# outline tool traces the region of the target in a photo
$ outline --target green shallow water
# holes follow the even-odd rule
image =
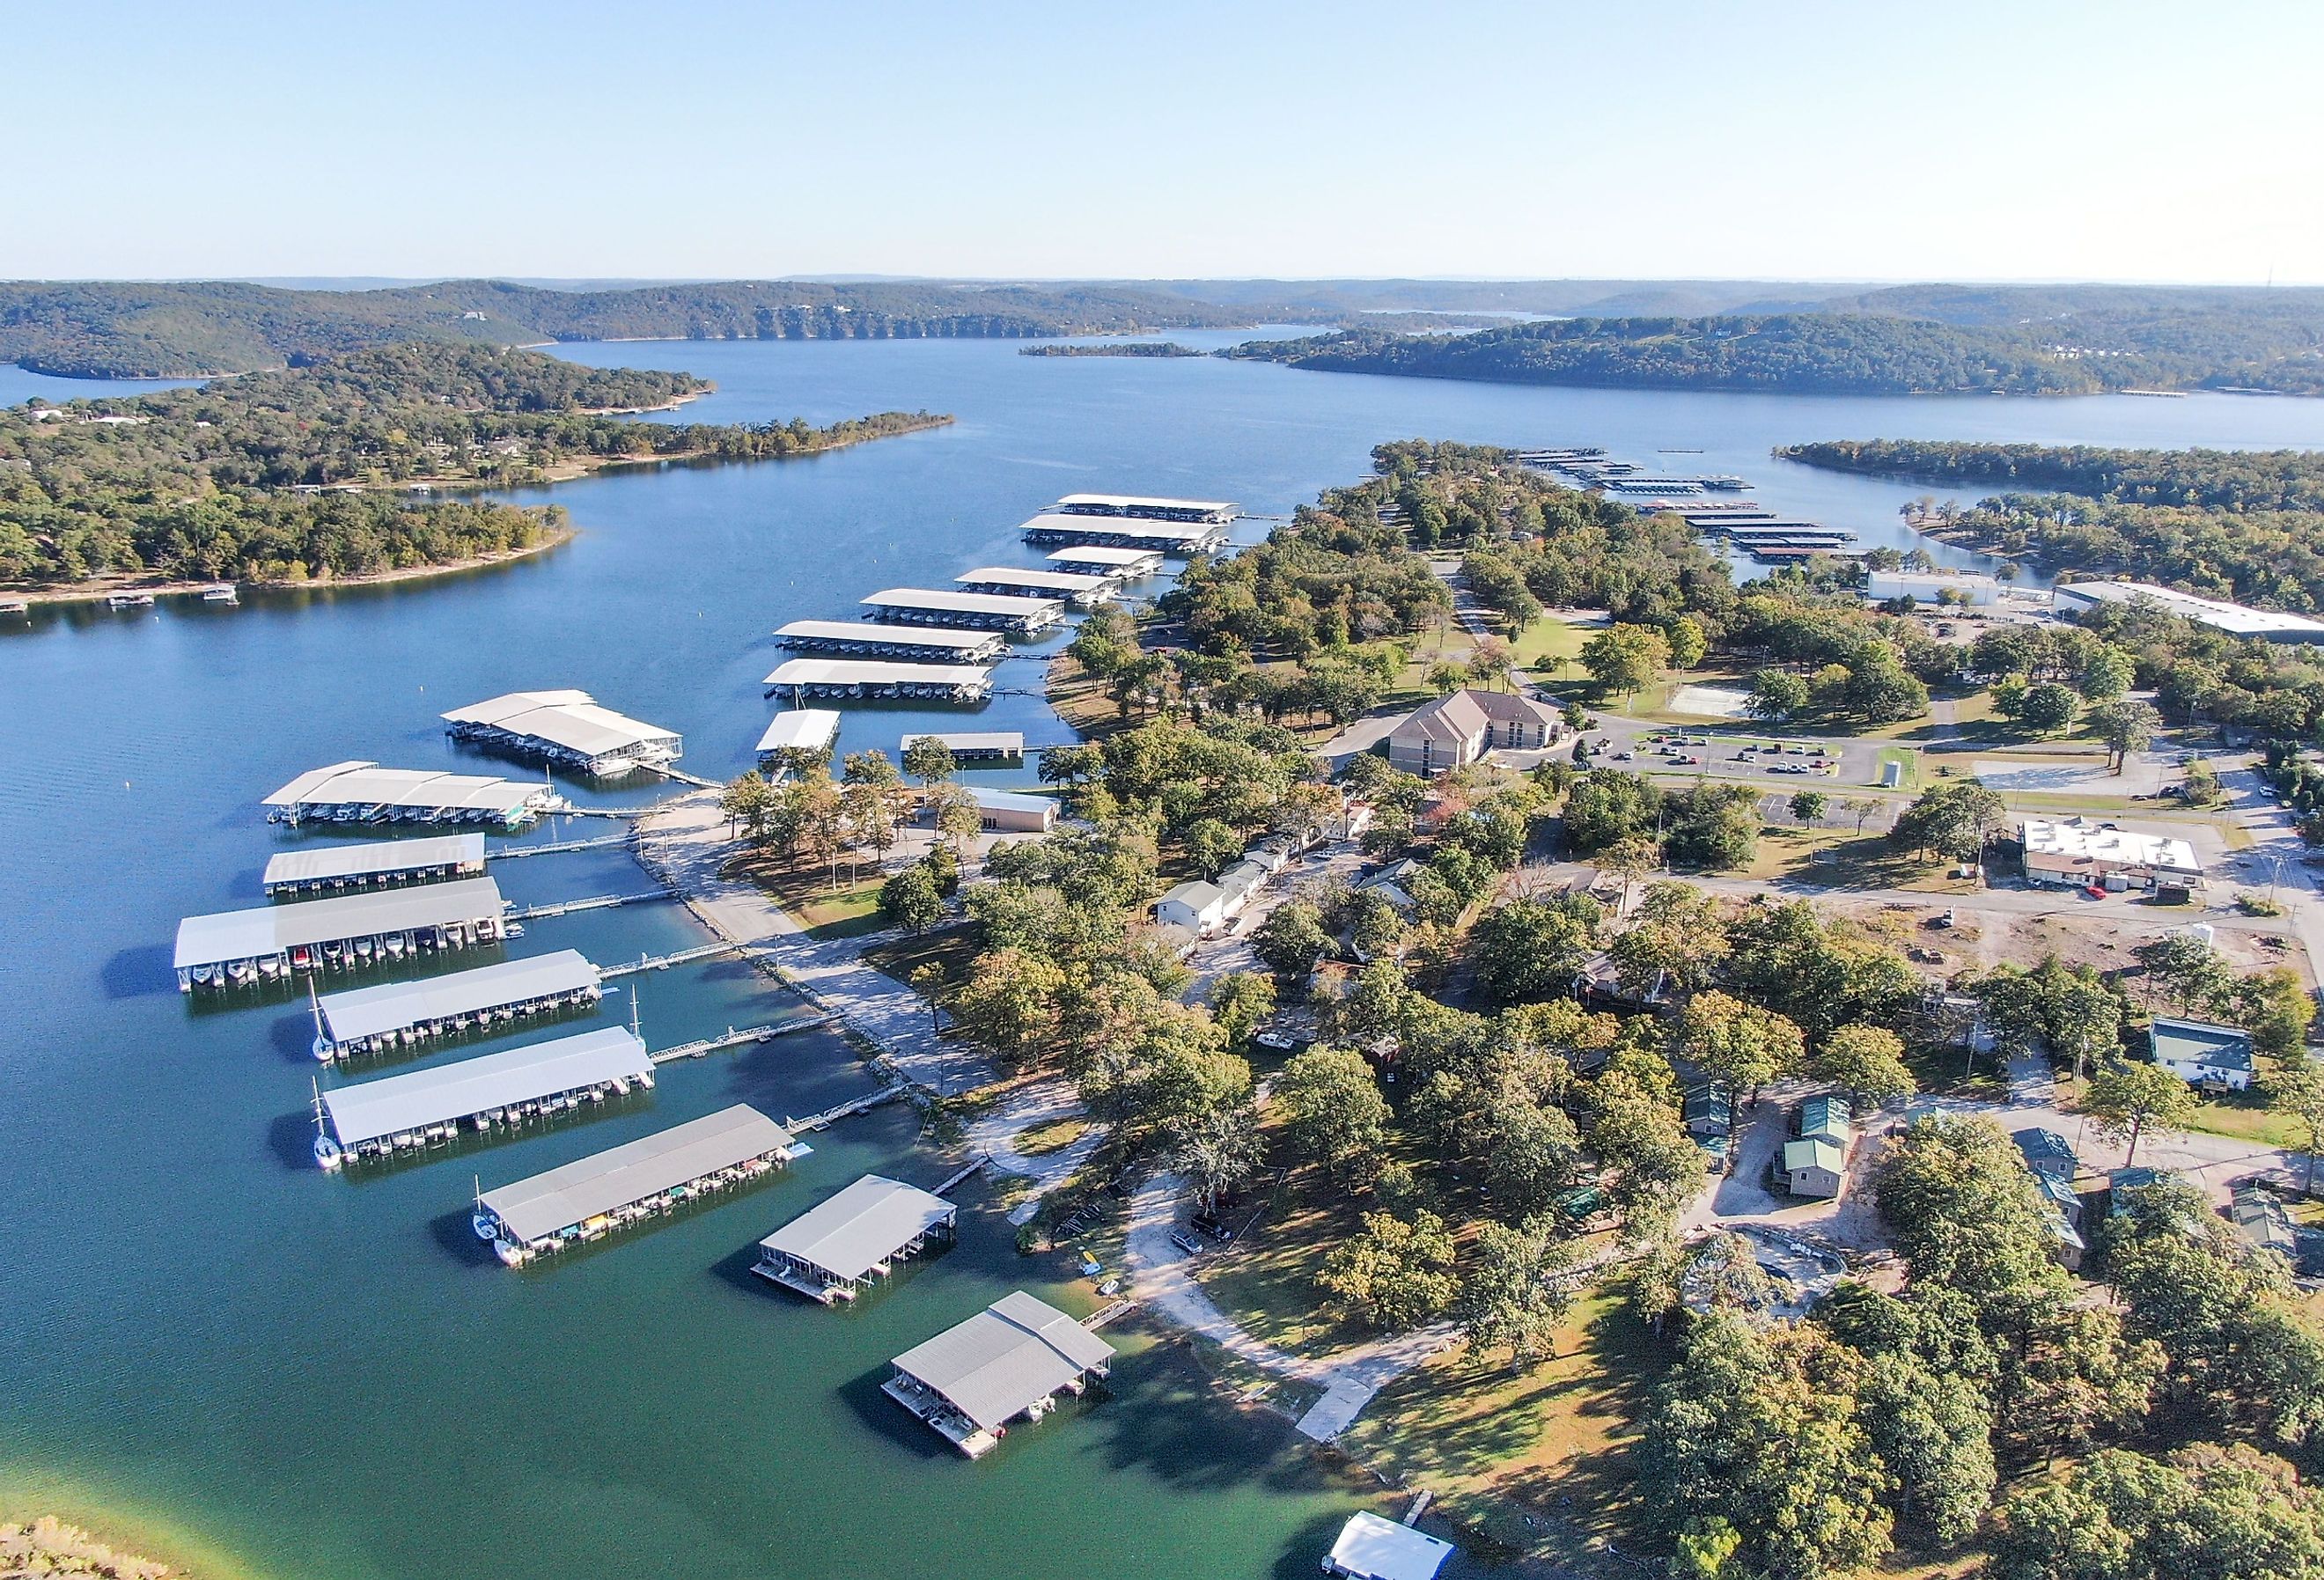
[[[525,565],[430,585],[117,616],[86,610],[0,630],[0,1243],[9,1296],[0,1324],[0,1501],[37,1500],[205,1562],[286,1579],[619,1576],[1259,1576],[1307,1574],[1356,1496],[1279,1423],[1225,1409],[1167,1354],[1128,1354],[1110,1397],[1019,1431],[984,1463],[962,1462],[877,1391],[887,1358],[1020,1284],[1085,1310],[1087,1286],[1052,1288],[971,1187],[960,1245],[854,1309],[825,1312],[748,1277],[754,1240],[866,1169],[932,1183],[948,1161],[918,1148],[900,1108],[846,1122],[798,1166],[761,1188],[519,1274],[493,1263],[466,1226],[472,1178],[498,1184],[736,1101],[804,1114],[865,1089],[866,1076],[835,1038],[808,1034],[666,1070],[657,1091],[574,1124],[352,1180],[324,1178],[307,1160],[308,1025],[297,999],[193,1011],[171,986],[167,945],[180,916],[258,902],[258,870],[283,837],[255,815],[255,799],[300,771],[344,757],[479,769],[442,740],[435,712],[510,688],[571,685],[685,733],[696,772],[735,772],[765,722],[770,627],[790,617],[841,617],[880,586],[939,585],[976,563],[1031,561],[1013,526],[1063,491],[1110,487],[1235,499],[1277,513],[1360,472],[1371,443],[1416,433],[1507,442],[1702,447],[1701,467],[1757,476],[1768,499],[1884,538],[1911,491],[1766,462],[1771,443],[1876,433],[2139,443],[2311,444],[2324,439],[2324,407],[2296,402],[1842,402],[1531,390],[1305,374],[1256,365],[1020,358],[1003,342],[569,346],[578,359],[696,368],[722,385],[687,419],[828,418],[895,406],[954,411],[958,427],[801,463],[606,476],[552,491],[586,530],[575,544]],[[642,1021],[658,1047],[747,1023],[788,1002],[730,962],[647,977]],[[533,922],[519,953],[574,946],[607,963],[698,940],[675,907],[648,906]],[[618,851],[503,863],[494,873],[519,903],[636,888],[639,874]],[[976,716],[871,709],[849,716],[848,750],[944,723],[1058,737],[1037,696],[1004,695]],[[78,393],[0,369],[0,398]],[[1038,688],[1034,663],[1005,669],[1004,688]]]

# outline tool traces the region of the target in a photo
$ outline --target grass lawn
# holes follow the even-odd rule
[[[1600,1549],[1609,1538],[1627,1552],[1653,1548],[1631,1455],[1648,1390],[1667,1363],[1670,1350],[1614,1294],[1600,1290],[1580,1301],[1559,1331],[1553,1357],[1525,1374],[1513,1374],[1499,1353],[1481,1356],[1461,1344],[1390,1384],[1338,1442],[1359,1460],[1437,1491],[1448,1515],[1527,1554],[1588,1574],[1636,1574]]]
[[[1604,626],[1583,626],[1551,616],[1542,616],[1510,641],[1511,651],[1519,667],[1530,670],[1539,668],[1554,671],[1560,661],[1577,661],[1582,646]]]
[[[964,980],[982,945],[982,929],[978,926],[958,926],[914,937],[907,937],[864,950],[862,958],[876,969],[899,982],[908,983],[914,972],[924,965],[936,964],[943,972],[945,984],[952,986]]]
[[[1062,1150],[1070,1146],[1090,1129],[1090,1121],[1079,1116],[1064,1116],[1019,1133],[1012,1143],[1016,1150],[1027,1156],[1038,1157]]]
[[[1325,1310],[1314,1280],[1333,1248],[1360,1233],[1363,1204],[1310,1167],[1280,1178],[1266,1207],[1232,1244],[1205,1257],[1200,1281],[1222,1309],[1267,1343],[1301,1354],[1316,1354],[1360,1340],[1365,1334]],[[1250,1213],[1257,1204],[1247,1204],[1237,1211]]]
[[[2268,1111],[2264,1097],[2255,1095],[2200,1098],[2190,1130],[2247,1141],[2264,1146],[2291,1149],[2301,1138],[2297,1121]],[[2056,1082],[2061,1107],[2072,1108],[2079,1101],[2079,1092],[2070,1072],[2061,1070]]]
[[[1893,762],[1899,764],[1897,787],[1907,790],[1918,790],[1921,781],[1921,752],[1910,748],[1896,746],[1885,746],[1879,749],[1873,784],[1885,786],[1888,765]]]
[[[1896,851],[1880,836],[1858,836],[1849,827],[1784,828],[1763,826],[1754,862],[1738,875],[1763,879],[1782,878],[1833,888],[1906,890],[1937,894],[1977,892],[1980,886],[1976,881],[1948,878],[1949,864],[1925,862],[1912,853]]]
[[[731,865],[733,874],[754,882],[789,914],[816,937],[841,937],[877,930],[881,923],[876,906],[882,880],[876,871],[869,877],[842,870],[836,882],[824,867],[786,866],[771,856],[744,856]]]

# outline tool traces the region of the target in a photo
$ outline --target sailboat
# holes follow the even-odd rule
[[[318,995],[314,981],[309,977],[310,1012],[314,1022],[316,1033],[311,1045],[312,1055],[319,1062],[329,1062],[335,1056],[337,1049],[327,1037],[324,1021],[320,1013]]]
[[[318,1079],[312,1079],[311,1084],[313,1091],[317,1133],[312,1150],[318,1166],[326,1171],[334,1171],[341,1167],[345,1160],[344,1150],[339,1142],[330,1136],[327,1128],[325,1109],[320,1097]]]

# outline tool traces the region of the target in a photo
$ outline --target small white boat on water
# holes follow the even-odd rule
[[[200,595],[201,601],[207,604],[232,605],[239,603],[236,588],[232,584],[222,584],[205,589]]]
[[[314,1156],[318,1167],[327,1171],[336,1171],[345,1161],[345,1153],[338,1142],[327,1135],[318,1133],[313,1144]]]

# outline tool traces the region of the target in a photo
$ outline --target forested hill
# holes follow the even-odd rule
[[[1360,330],[1292,341],[1251,343],[1222,354],[1325,370],[1543,384],[1894,394],[1965,391],[2044,393],[2080,393],[2100,387],[2093,369],[2042,354],[2019,335],[1871,315],[1787,314],[1772,316],[1686,319],[1579,319],[1522,324],[1460,336],[1388,336]]]
[[[2324,452],[2299,450],[2248,451],[2128,449],[2096,447],[1877,439],[1826,441],[1780,448],[1777,457],[1830,469],[1873,475],[1998,485],[2014,489],[2061,490],[2108,500],[2225,509],[2324,511]]]
[[[371,490],[414,483],[510,485],[534,483],[633,455],[747,460],[805,454],[950,421],[934,413],[889,412],[813,429],[802,421],[745,426],[638,422],[604,414],[604,409],[662,405],[707,386],[686,373],[586,369],[532,352],[422,342],[369,350],[293,370],[259,374],[143,396],[0,410],[0,586],[66,585],[120,579],[309,581],[448,564],[528,549],[562,524],[562,513],[469,502],[415,502]]]
[[[94,377],[203,376],[291,365],[387,342],[421,339],[508,346],[591,339],[1015,337],[1240,325],[1252,321],[1252,308],[1204,303],[1177,295],[1111,285],[1010,285],[892,282],[745,282],[565,291],[492,281],[462,281],[383,290],[298,291],[237,282],[0,282],[0,360],[59,375]]]

